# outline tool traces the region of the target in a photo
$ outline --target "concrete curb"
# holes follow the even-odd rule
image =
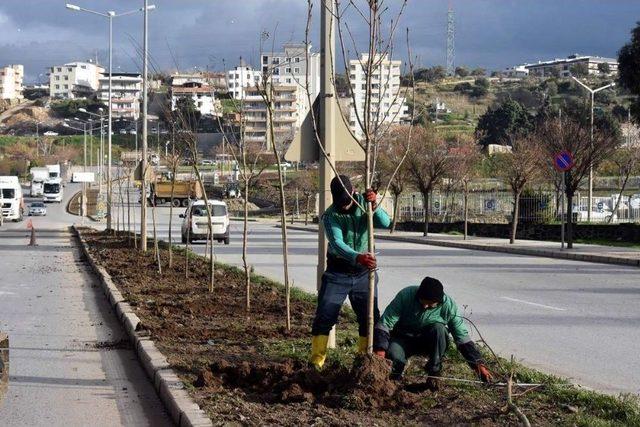
[[[118,318],[122,324],[140,362],[152,383],[157,394],[167,410],[175,424],[180,427],[201,427],[214,425],[206,414],[189,396],[184,385],[175,372],[171,369],[168,361],[148,336],[148,332],[144,330],[142,322],[133,311],[113,282],[107,271],[97,263],[91,255],[78,227],[74,225],[71,230],[78,240],[83,255],[99,279],[103,292],[115,310]]]
[[[496,245],[465,242],[458,242],[438,240],[426,240],[421,238],[411,237],[395,236],[383,234],[375,234],[376,239],[392,241],[405,242],[426,245],[474,250],[506,253],[520,255],[544,257],[556,259],[564,259],[588,262],[619,265],[640,267],[640,259],[624,258],[607,255],[576,253],[550,249],[520,248],[514,247],[494,246]],[[288,229],[298,230],[312,232],[317,232],[318,228],[292,225],[287,225]]]

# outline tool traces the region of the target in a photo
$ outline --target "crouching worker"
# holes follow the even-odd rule
[[[370,190],[363,195],[354,192],[351,182],[347,176],[341,175],[332,179],[330,186],[333,203],[323,214],[322,220],[328,243],[327,258],[327,267],[322,277],[316,312],[312,328],[312,348],[311,363],[320,370],[325,361],[329,332],[337,322],[340,310],[347,296],[356,315],[359,326],[358,350],[363,353],[367,351],[369,271],[378,268],[374,254],[368,252],[368,225],[367,214],[352,199],[356,200],[360,206],[365,207],[367,202],[372,202],[374,211],[374,226],[382,228],[389,228],[391,220],[383,209],[376,207],[376,193]],[[377,307],[377,274],[376,276],[374,322],[379,321],[379,311]]]
[[[392,360],[392,377],[400,380],[409,356],[418,355],[429,357],[425,369],[428,375],[427,386],[434,391],[440,387],[437,377],[441,376],[442,366],[442,359],[448,347],[448,334],[451,333],[458,349],[472,369],[476,371],[482,381],[491,382],[492,375],[485,365],[480,353],[471,339],[461,317],[458,314],[457,306],[453,299],[444,293],[442,282],[430,277],[425,277],[419,286],[409,286],[400,291],[386,309],[376,326],[374,348],[376,355]]]

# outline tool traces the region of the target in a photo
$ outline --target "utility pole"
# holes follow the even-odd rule
[[[147,117],[148,103],[147,105],[148,73],[147,65],[148,59],[148,0],[144,0],[144,4],[143,47],[143,100],[142,123],[142,157],[140,170],[141,174],[141,251],[146,252],[147,248],[147,229],[146,225],[147,209],[146,182],[147,154]]]
[[[327,156],[319,155],[319,212],[320,216],[331,205],[332,201],[330,190],[330,183],[334,175],[332,166],[335,166],[335,154],[336,150],[335,139],[336,131],[335,126],[336,110],[337,104],[334,98],[332,78],[332,74],[335,67],[334,55],[335,49],[335,26],[334,22],[335,10],[334,0],[322,0],[321,13],[320,80],[320,122],[319,131],[320,141]],[[327,243],[323,223],[319,220],[318,240],[317,290],[320,290],[322,276],[326,268],[326,261]],[[335,326],[330,333],[329,344],[330,349],[335,347]]]
[[[113,18],[116,12],[110,11],[108,12],[109,20],[109,77],[108,82],[109,86],[108,95],[108,139],[107,137],[108,144],[107,151],[108,149],[107,174],[107,230],[112,230],[112,216],[111,212],[112,208],[112,185],[111,180],[112,148],[112,67],[112,53],[113,31]]]
[[[447,16],[447,44],[446,71],[447,75],[452,76],[455,74],[455,13],[453,7],[452,0],[449,0],[449,6]]]

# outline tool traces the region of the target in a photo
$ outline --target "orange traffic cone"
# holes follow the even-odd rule
[[[28,245],[29,246],[37,246],[36,239],[35,228],[33,227],[32,220],[29,220],[27,224],[27,228],[31,230],[30,237],[30,241]]]

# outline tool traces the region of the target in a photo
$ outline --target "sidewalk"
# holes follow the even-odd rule
[[[54,222],[46,216],[33,221],[45,225],[37,230],[37,247],[26,246],[30,239],[22,222],[0,230],[0,268],[3,272],[0,278],[0,329],[9,335],[10,378],[8,391],[0,406],[0,426],[112,426],[119,425],[134,426],[143,425],[168,426],[172,423],[125,337],[118,321],[76,248],[76,242],[66,229],[44,227]]]
[[[610,264],[640,266],[640,250],[631,248],[584,244],[575,244],[573,249],[561,249],[559,242],[538,241],[530,240],[518,240],[512,245],[505,239],[469,236],[465,241],[461,235],[454,235],[430,233],[428,237],[423,237],[421,232],[413,232],[397,231],[392,234],[384,230],[378,230],[375,234],[376,239],[414,243],[437,246],[508,253],[513,254],[544,257]],[[309,226],[288,224],[289,229],[312,231],[317,232],[318,226],[314,224]]]

